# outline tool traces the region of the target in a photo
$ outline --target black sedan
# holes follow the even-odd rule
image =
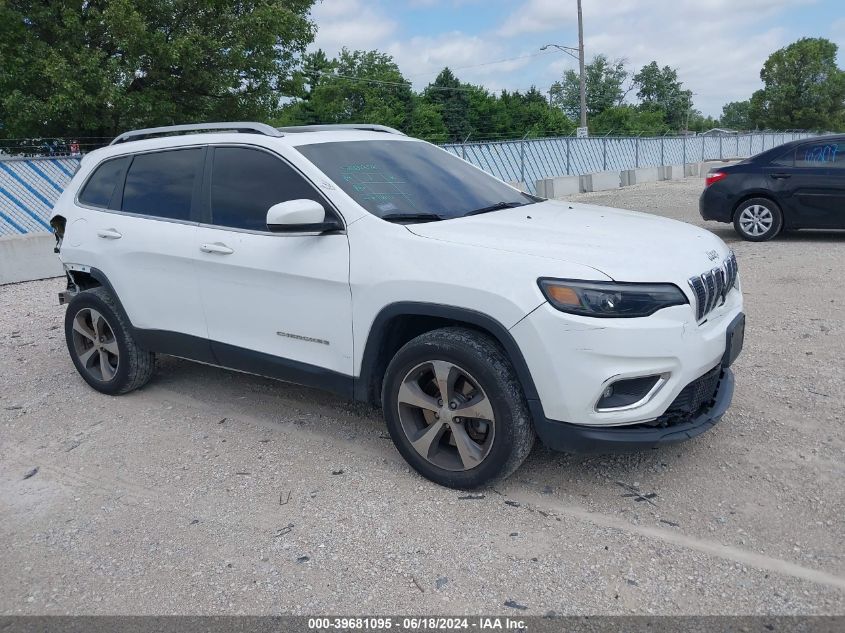
[[[754,241],[770,240],[782,230],[809,228],[818,229],[845,229],[845,136],[825,136],[786,143],[733,165],[711,169],[706,178],[706,185],[699,202],[700,213],[703,219],[735,224],[735,229],[743,239]]]

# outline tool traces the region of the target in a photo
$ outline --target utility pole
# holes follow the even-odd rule
[[[579,45],[580,87],[580,125],[583,129],[587,127],[586,99],[585,62],[582,9],[582,4],[581,0],[577,0],[578,22]]]
[[[555,48],[579,61],[579,82],[580,104],[580,127],[578,133],[579,137],[587,134],[586,80],[585,71],[585,62],[582,7],[582,0],[577,0],[578,24],[578,28],[579,44],[577,48],[558,44],[546,44],[540,48],[541,52],[550,48]],[[551,90],[550,92],[550,105],[551,103]]]

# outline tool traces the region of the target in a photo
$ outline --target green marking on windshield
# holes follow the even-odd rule
[[[412,209],[417,208],[412,195],[403,190],[401,186],[408,183],[404,180],[391,173],[385,173],[379,165],[374,163],[355,163],[340,166],[340,181],[345,184],[344,189],[351,195],[359,200],[380,203],[390,202],[398,197],[404,198]]]

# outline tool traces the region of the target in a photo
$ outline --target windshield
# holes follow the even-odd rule
[[[370,213],[388,220],[426,221],[461,217],[474,212],[483,212],[534,203],[535,198],[519,192],[443,150],[424,142],[378,140],[371,141],[331,142],[297,146],[298,150],[320,169],[345,192]]]

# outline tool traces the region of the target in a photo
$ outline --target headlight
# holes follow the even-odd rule
[[[688,300],[681,290],[672,284],[626,283],[585,281],[541,278],[538,283],[543,293],[551,305],[564,312],[586,316],[605,318],[628,318],[648,316],[665,307],[687,304]]]

